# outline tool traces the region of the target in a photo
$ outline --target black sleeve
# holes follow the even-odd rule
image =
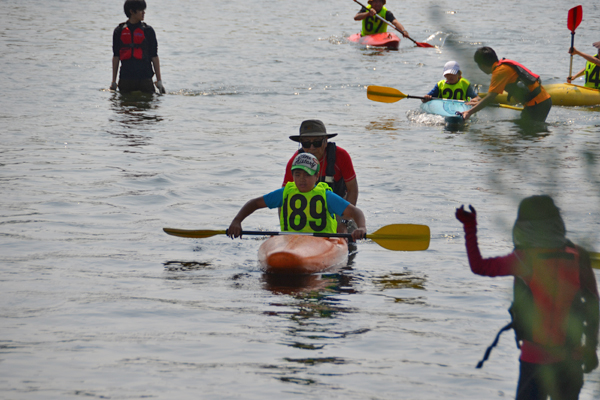
[[[115,29],[113,33],[113,46],[112,44],[113,50],[113,56],[118,57],[119,57],[120,47],[120,35],[122,28],[121,24],[115,28]]]
[[[396,19],[392,12],[388,10],[386,14],[386,20],[391,23]]]
[[[358,13],[358,14],[367,12],[367,9],[365,7],[361,7],[359,12]]]
[[[153,28],[149,26],[147,26],[145,30],[145,34],[148,45],[148,54],[150,58],[151,59],[157,56],[158,56],[158,51],[157,53],[158,48],[156,36],[155,32]]]

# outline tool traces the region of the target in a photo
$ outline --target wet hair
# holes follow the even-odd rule
[[[124,11],[127,17],[130,18],[131,16],[131,10],[136,11],[145,10],[147,6],[145,0],[126,0],[124,4]]]
[[[478,48],[474,55],[474,60],[478,65],[482,65],[491,67],[495,62],[499,61],[498,57],[493,49],[489,47],[482,47]]]

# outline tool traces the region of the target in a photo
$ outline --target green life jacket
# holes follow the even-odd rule
[[[588,61],[587,60],[585,70],[585,86],[596,89],[600,89],[600,66],[597,65]],[[598,58],[598,53],[594,57]]]
[[[470,85],[469,81],[463,78],[462,78],[455,84],[448,84],[445,79],[438,82],[439,95],[441,98],[457,100],[471,100],[466,98],[468,89]]]
[[[373,34],[378,33],[382,33],[387,32],[387,24],[382,21],[375,16],[370,16],[362,20],[362,28],[361,35],[364,36]],[[387,8],[384,6],[378,14],[381,18],[385,19],[387,12]],[[371,5],[367,5],[367,10],[369,10],[373,7]]]
[[[281,231],[337,233],[337,222],[335,218],[327,208],[326,191],[331,189],[326,183],[320,182],[309,192],[301,193],[294,182],[288,182],[285,187],[283,193],[283,203],[281,208],[280,221]]]

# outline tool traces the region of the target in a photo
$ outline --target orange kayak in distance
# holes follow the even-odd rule
[[[348,257],[348,247],[346,238],[329,238],[304,235],[286,234],[288,235],[273,236],[262,243],[258,250],[258,256],[259,262],[264,271],[269,273],[290,274],[311,274],[321,272],[333,267],[346,264]]]
[[[400,43],[400,38],[396,35],[392,33],[387,32],[363,36],[359,33],[350,36],[347,39],[352,42],[357,43],[361,45],[377,47],[385,47],[391,50],[398,50]]]

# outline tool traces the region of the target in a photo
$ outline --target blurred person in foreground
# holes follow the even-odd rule
[[[468,259],[471,269],[475,274],[492,277],[501,276],[514,276],[514,298],[510,310],[512,321],[501,330],[477,367],[481,368],[504,330],[514,329],[518,346],[521,350],[520,361],[520,373],[516,396],[517,400],[577,400],[583,384],[583,374],[591,372],[598,366],[597,352],[599,317],[599,297],[595,276],[591,266],[589,253],[581,247],[575,245],[565,237],[566,229],[559,210],[550,196],[538,195],[523,199],[519,206],[517,218],[513,228],[514,251],[506,256],[483,259],[479,250],[476,233],[476,210],[470,205],[470,212],[461,207],[456,210],[456,217],[464,226]]]

